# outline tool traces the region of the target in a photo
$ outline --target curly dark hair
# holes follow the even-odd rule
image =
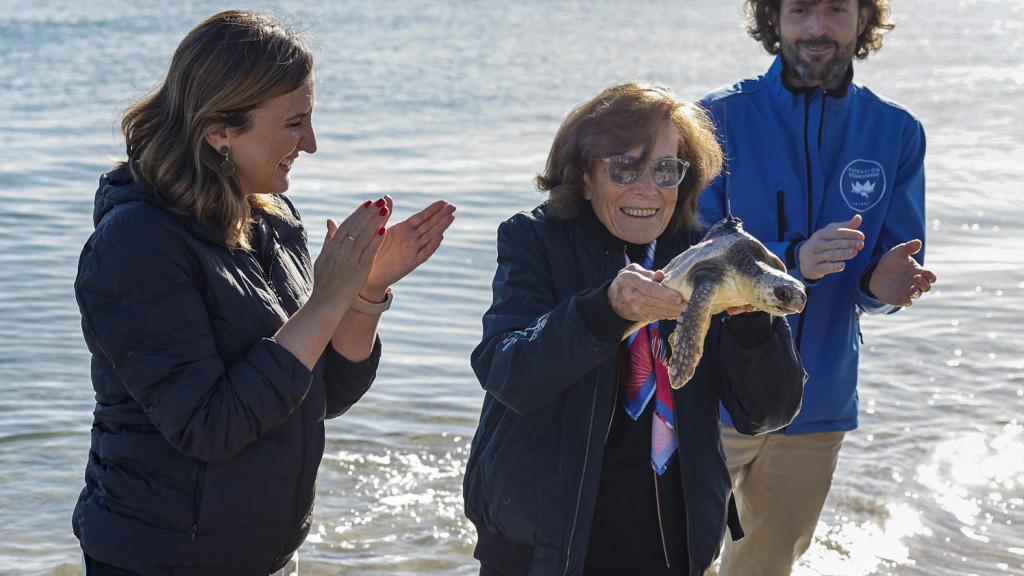
[[[776,30],[777,16],[780,11],[781,0],[746,0],[745,11],[748,19],[746,30],[749,36],[761,42],[767,53],[774,55],[781,51],[780,38]],[[872,13],[862,33],[858,36],[854,56],[858,59],[865,59],[871,52],[881,49],[883,42],[883,34],[893,29],[895,25],[891,22],[888,0],[858,0],[860,8],[868,7],[872,8]]]
[[[547,192],[552,215],[564,219],[575,218],[588,202],[584,197],[584,175],[594,169],[600,158],[621,153],[638,146],[644,146],[643,162],[653,146],[659,130],[667,120],[674,125],[678,133],[678,157],[689,162],[690,166],[678,188],[677,203],[668,228],[673,231],[696,229],[699,225],[696,213],[697,197],[711,179],[720,172],[723,160],[710,117],[700,106],[679,100],[668,88],[655,84],[627,82],[611,86],[570,112],[556,134],[543,172],[536,176],[538,190]]]

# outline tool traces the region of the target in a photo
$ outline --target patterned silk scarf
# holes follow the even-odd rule
[[[667,372],[665,345],[660,337],[658,322],[653,322],[630,335],[626,342],[629,353],[629,365],[628,376],[621,378],[624,408],[629,416],[635,421],[640,417],[651,398],[655,399],[654,412],[652,420],[651,459],[652,466],[659,476],[666,470],[668,461],[679,445],[675,432],[674,402]],[[642,264],[645,269],[652,270],[656,244],[655,240],[648,245]],[[626,264],[631,263],[626,255]]]

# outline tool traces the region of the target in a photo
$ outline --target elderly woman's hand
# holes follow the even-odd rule
[[[436,201],[417,213],[387,229],[383,243],[378,252],[366,281],[359,293],[366,299],[372,301],[379,301],[383,299],[386,289],[411,272],[430,257],[439,248],[444,233],[454,220],[455,206],[443,201]],[[384,196],[386,206],[390,211],[393,205],[390,196]]]
[[[678,318],[686,304],[686,300],[676,291],[660,284],[665,274],[661,271],[650,271],[636,264],[629,264],[619,272],[609,287],[608,292],[609,301],[614,311],[625,319],[643,323],[649,323],[657,320]]]

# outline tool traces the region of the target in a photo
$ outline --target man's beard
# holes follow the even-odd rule
[[[803,85],[812,85],[831,86],[846,73],[852,61],[856,40],[846,45],[841,45],[828,38],[809,40],[799,40],[794,43],[781,42],[782,51],[784,60],[790,71],[798,76]],[[829,59],[823,62],[814,62],[800,57],[799,48],[813,46],[829,45],[834,47],[832,55]]]

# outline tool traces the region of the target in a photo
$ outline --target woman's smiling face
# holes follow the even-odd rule
[[[249,126],[239,133],[229,128],[230,159],[235,165],[235,178],[244,194],[277,194],[285,192],[289,186],[289,172],[300,151],[311,154],[317,149],[311,118],[314,104],[314,80],[310,76],[298,89],[268,100],[250,111]]]
[[[647,244],[659,237],[668,226],[674,213],[678,195],[678,187],[664,188],[657,186],[651,176],[651,168],[656,161],[665,158],[675,158],[678,152],[679,140],[678,130],[670,121],[666,121],[659,130],[658,136],[638,179],[628,186],[620,186],[611,181],[604,165],[597,163],[584,175],[584,197],[589,200],[597,217],[609,232],[618,238],[634,244]],[[644,151],[641,146],[624,152],[627,156],[640,157]]]

